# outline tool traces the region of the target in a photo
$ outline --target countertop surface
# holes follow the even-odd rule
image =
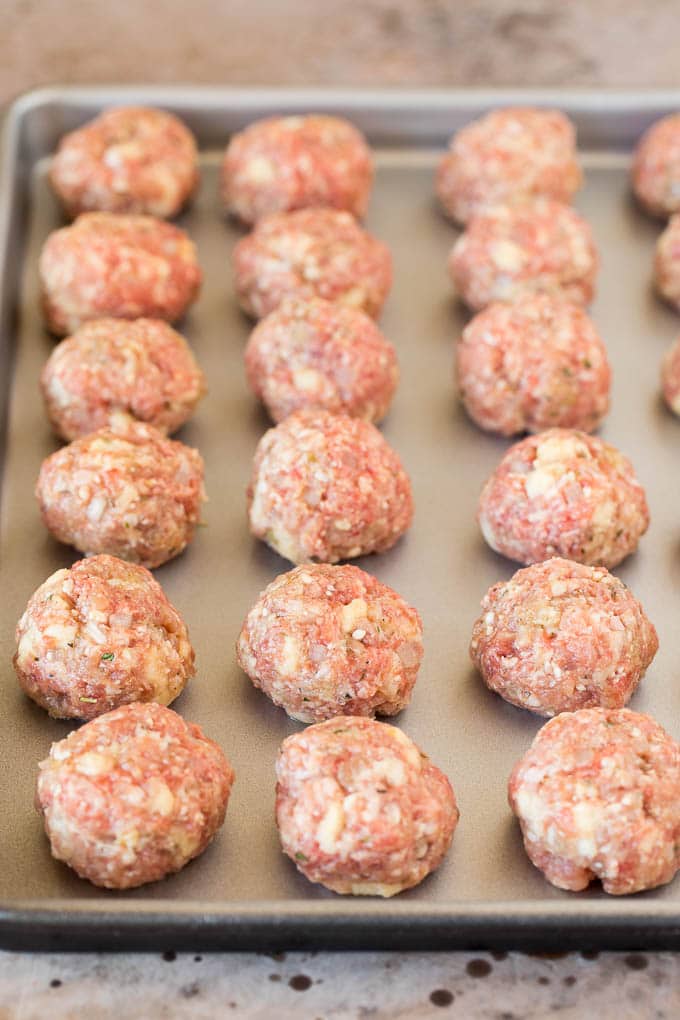
[[[170,83],[393,86],[588,85],[640,87],[680,87],[680,63],[677,58],[678,6],[676,0],[653,0],[644,4],[628,0],[552,0],[481,0],[467,4],[456,0],[321,0],[313,5],[303,0],[196,0],[190,6],[178,0],[142,5],[105,3],[100,0],[5,0],[3,7],[3,58],[0,62],[0,104],[30,88],[49,83],[161,82]],[[330,1020],[443,1017],[537,1020],[550,1017],[636,1020],[680,1017],[680,956],[669,953],[592,953],[536,956],[517,953],[175,954],[159,946],[154,954],[0,953],[0,1020],[139,1018],[219,1017]]]
[[[680,955],[668,953],[574,954],[531,956],[518,953],[377,953],[165,954],[0,954],[0,1020],[165,1020],[223,1018],[234,1020],[416,1020],[439,1017],[463,1020],[543,1020],[557,1015],[564,1020],[652,1020],[675,1020],[680,1014]]]
[[[0,64],[0,102],[30,87],[50,83],[154,82],[169,83],[395,86],[549,85],[680,86],[680,64],[677,58],[678,7],[676,0],[568,0],[341,0],[228,0],[195,0],[189,5],[181,0],[145,4],[115,3],[93,0],[4,0],[2,7],[2,60]]]

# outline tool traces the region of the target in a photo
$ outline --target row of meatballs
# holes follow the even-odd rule
[[[62,138],[50,169],[50,182],[70,218],[89,211],[141,214],[170,219],[179,213],[199,184],[197,143],[182,121],[162,110],[139,107],[123,107],[111,109]],[[373,177],[373,157],[364,137],[345,119],[319,114],[266,118],[234,134],[223,158],[221,189],[225,209],[249,226],[268,214],[315,206],[338,208],[362,219],[367,209]],[[581,185],[583,176],[576,156],[574,127],[560,111],[514,108],[492,111],[457,132],[437,169],[437,193],[445,211],[462,225],[489,207],[541,195],[568,204]],[[651,215],[665,219],[680,211],[680,113],[662,118],[642,136],[633,158],[632,183],[637,200]]]
[[[265,433],[257,447],[247,497],[251,532],[295,564],[311,560],[331,563],[389,549],[407,531],[414,513],[410,480],[398,456],[374,425],[361,419],[314,410],[296,412]],[[49,456],[42,465],[36,490],[45,525],[58,539],[87,554],[108,553],[154,568],[183,550],[196,530],[204,497],[202,460],[198,452],[161,434],[157,429],[118,413],[109,426],[75,440]],[[610,443],[576,430],[552,429],[524,439],[510,448],[483,488],[478,509],[479,526],[489,546],[509,558],[527,564],[557,555],[588,564],[613,567],[634,551],[650,520],[646,497],[629,461]]]
[[[174,873],[205,850],[223,823],[235,774],[219,746],[169,708],[137,702],[104,714],[55,744],[40,766],[36,796],[54,856],[94,883],[105,888],[130,889]],[[597,878],[609,894],[628,894],[670,882],[679,868],[677,794],[680,777],[680,747],[652,718],[626,710],[588,709],[556,716],[539,732],[528,752],[514,767],[508,782],[509,803],[519,819],[529,859],[559,888],[578,891]],[[416,885],[443,862],[460,816],[450,781],[399,728],[363,717],[343,716],[312,726],[284,740],[276,762],[276,817],[281,845],[301,873],[337,893],[390,896]]]
[[[493,113],[458,132],[438,169],[438,194],[447,212],[466,227],[451,251],[449,268],[459,295],[477,314],[465,330],[457,351],[458,386],[468,414],[481,428],[508,436],[527,431],[539,433],[511,448],[483,490],[477,517],[488,544],[506,556],[533,565],[489,589],[474,629],[469,653],[489,687],[517,706],[557,717],[540,731],[529,754],[515,769],[509,782],[509,801],[519,818],[528,856],[555,886],[582,890],[597,876],[607,892],[634,891],[643,872],[671,880],[680,866],[677,843],[680,826],[676,782],[677,743],[668,760],[662,751],[655,764],[671,766],[669,787],[659,771],[653,783],[656,795],[637,786],[619,743],[603,738],[602,728],[614,725],[610,717],[596,721],[584,704],[623,705],[630,694],[629,677],[643,674],[659,646],[654,628],[623,584],[600,565],[614,566],[634,550],[649,521],[645,497],[628,462],[612,447],[587,436],[608,410],[610,374],[606,351],[582,307],[592,301],[598,259],[588,225],[567,205],[580,183],[573,128],[565,117],[553,111],[507,110]],[[633,188],[642,206],[656,215],[669,215],[680,191],[680,116],[655,124],[638,146],[633,167]],[[674,217],[656,245],[655,280],[659,293],[678,308],[680,217]],[[671,411],[678,408],[679,341],[662,364],[662,390]],[[628,814],[633,803],[646,804],[656,823],[660,818],[656,793],[665,800],[667,829],[650,851],[648,815]],[[628,735],[636,740],[659,728],[651,717],[637,716]],[[651,759],[639,748],[632,771],[645,772]],[[570,559],[546,558],[557,553]]]
[[[220,748],[164,705],[175,698],[194,671],[194,656],[184,624],[148,570],[102,555],[57,572],[34,594],[18,626],[15,666],[25,692],[55,715],[92,720],[56,745],[39,768],[38,803],[54,855],[100,886],[124,889],[164,877],[203,851],[222,824],[234,775]],[[248,614],[237,643],[238,660],[254,682],[293,717],[314,724],[283,742],[277,763],[276,815],[282,847],[303,874],[337,892],[388,896],[417,884],[443,861],[459,817],[449,779],[398,729],[370,719],[373,714],[394,715],[408,702],[422,656],[422,631],[418,613],[393,591],[356,567],[306,564],[272,581]],[[509,778],[509,800],[521,825],[529,858],[560,888],[580,890],[597,877],[609,893],[627,893],[669,882],[679,867],[677,806],[680,748],[653,720],[622,708],[657,649],[656,634],[640,606],[623,584],[602,568],[590,568],[565,560],[552,560],[527,569],[489,591],[472,635],[471,654],[488,684],[518,705],[558,716],[543,728]]]

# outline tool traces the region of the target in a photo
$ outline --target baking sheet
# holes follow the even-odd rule
[[[609,349],[614,374],[612,409],[600,433],[630,456],[649,495],[652,524],[637,553],[616,571],[642,601],[659,632],[661,648],[630,707],[652,714],[680,739],[680,524],[677,471],[680,425],[662,406],[658,393],[659,360],[680,329],[680,321],[650,290],[651,257],[660,226],[638,212],[628,195],[627,154],[645,124],[680,105],[680,94],[391,93],[258,92],[143,89],[49,90],[23,98],[9,119],[0,205],[0,242],[3,246],[0,357],[9,400],[0,525],[0,709],[4,748],[0,795],[0,944],[21,947],[388,947],[527,946],[534,948],[680,946],[680,880],[662,889],[628,898],[608,898],[596,887],[581,895],[556,891],[528,862],[506,800],[506,777],[542,722],[488,692],[470,665],[466,647],[483,592],[517,568],[485,547],[474,519],[478,492],[509,443],[477,431],[455,401],[452,377],[453,344],[466,318],[445,276],[445,259],[458,232],[439,214],[432,193],[433,168],[450,132],[487,107],[537,101],[557,105],[574,117],[585,144],[586,186],[575,204],[592,225],[603,260],[593,317]],[[187,552],[155,573],[170,598],[185,616],[197,655],[198,674],[173,707],[223,745],[238,774],[224,828],[205,854],[171,879],[127,893],[103,893],[52,860],[33,801],[37,763],[71,726],[51,720],[20,693],[11,665],[14,626],[31,592],[53,571],[78,557],[51,539],[41,524],[32,491],[42,458],[55,448],[36,388],[39,371],[54,343],[43,330],[38,304],[37,256],[46,235],[63,221],[45,180],[48,156],[60,134],[92,116],[105,105],[129,101],[172,108],[199,136],[204,177],[199,197],[179,221],[195,239],[206,278],[200,299],[181,325],[209,379],[210,393],[178,438],[198,447],[206,461],[206,523]],[[280,852],[273,817],[275,754],[283,737],[301,727],[254,689],[235,664],[234,645],[244,615],[262,587],[290,565],[248,535],[244,495],[254,448],[269,422],[245,386],[241,355],[251,324],[236,308],[231,281],[230,252],[241,231],[222,217],[216,193],[220,151],[230,132],[265,112],[336,110],[366,130],[377,151],[378,171],[366,226],[392,247],[396,280],[380,324],[397,349],[403,378],[383,432],[399,452],[413,481],[417,515],[411,532],[389,553],[356,561],[420,608],[427,650],[411,706],[395,720],[451,777],[462,814],[450,854],[439,871],[417,888],[389,901],[341,898],[307,882]]]

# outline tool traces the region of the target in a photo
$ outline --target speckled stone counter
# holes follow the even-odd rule
[[[395,86],[545,85],[680,86],[680,63],[677,58],[678,6],[676,0],[569,0],[476,0],[317,0],[229,0],[166,1],[161,4],[108,3],[101,0],[5,0],[2,13],[3,58],[0,62],[0,104],[29,88],[48,83],[156,82],[169,83]],[[0,954],[0,1020],[104,1020],[108,1018],[196,1018],[348,1020],[355,1017],[394,1018],[444,1017],[540,1020],[558,1015],[566,1020],[680,1018],[680,956],[671,954],[570,954],[560,958],[499,953],[379,954],[164,954],[160,945],[154,954]]]
[[[136,955],[0,954],[0,1020],[133,1020],[162,1020],[225,1018],[236,1020],[398,1020],[447,1017],[465,1020],[542,1020],[558,1015],[565,1020],[648,1020],[675,1020],[680,1014],[680,956],[671,954],[571,954],[560,957],[534,957],[516,953],[473,953],[401,954],[396,953],[244,954],[173,954]]]

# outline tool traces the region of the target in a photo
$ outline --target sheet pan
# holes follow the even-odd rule
[[[3,732],[0,798],[0,945],[31,948],[394,948],[519,947],[539,949],[643,947],[680,947],[680,880],[661,890],[622,899],[607,898],[597,887],[578,895],[556,891],[528,862],[506,800],[506,777],[542,722],[489,694],[469,664],[466,645],[484,591],[516,568],[484,546],[474,519],[478,492],[509,443],[480,433],[467,419],[455,400],[452,377],[453,345],[466,318],[448,283],[444,261],[457,232],[438,212],[432,190],[433,167],[451,132],[487,108],[526,102],[558,106],[576,120],[587,180],[576,204],[592,223],[603,261],[593,316],[609,348],[614,370],[613,407],[601,432],[631,457],[650,498],[652,525],[638,552],[617,571],[641,599],[660,633],[661,649],[631,707],[651,713],[680,738],[680,532],[678,459],[680,423],[664,410],[658,395],[658,362],[680,328],[679,318],[655,298],[650,289],[651,257],[660,226],[639,212],[629,198],[627,169],[631,148],[645,125],[680,105],[677,93],[308,91],[138,88],[49,89],[22,97],[7,117],[0,196],[0,388],[3,454],[0,548],[0,718]],[[105,894],[52,860],[33,804],[36,764],[70,727],[52,720],[20,694],[11,666],[14,626],[30,594],[47,575],[77,557],[52,540],[41,525],[32,490],[42,458],[55,448],[37,392],[38,373],[52,346],[38,311],[37,256],[47,233],[63,221],[44,174],[59,136],[109,105],[125,102],[159,105],[178,113],[199,137],[204,181],[198,198],[179,221],[195,237],[206,278],[201,298],[181,326],[207,373],[211,393],[179,437],[199,448],[206,460],[207,522],[187,552],[156,575],[185,617],[197,652],[198,675],[174,706],[223,745],[238,776],[224,829],[206,854],[175,877],[137,891]],[[220,153],[230,133],[267,112],[336,111],[358,123],[377,150],[378,172],[367,225],[393,248],[396,282],[380,323],[399,351],[403,380],[383,431],[401,455],[413,481],[417,514],[411,532],[392,552],[358,561],[417,605],[425,621],[426,656],[411,706],[396,720],[452,778],[462,815],[451,852],[441,870],[416,889],[388,901],[341,898],[308,883],[280,852],[273,820],[273,763],[280,740],[299,727],[254,690],[236,665],[233,648],[243,617],[259,591],[288,565],[247,533],[244,497],[253,451],[268,421],[246,388],[241,357],[250,326],[235,306],[229,256],[240,231],[221,216],[216,185]]]

